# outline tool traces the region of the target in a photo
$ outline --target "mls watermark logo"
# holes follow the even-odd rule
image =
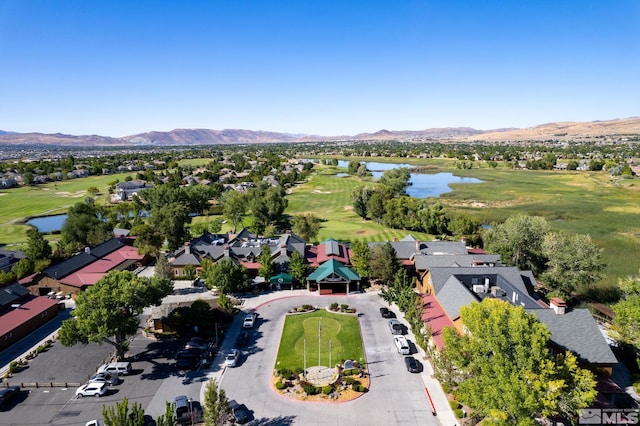
[[[640,424],[640,414],[638,410],[632,409],[583,409],[578,410],[579,418],[579,425],[617,425]]]
[[[592,424],[601,425],[602,423],[601,409],[580,409],[579,412],[579,424]]]

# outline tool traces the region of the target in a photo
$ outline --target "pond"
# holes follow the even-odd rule
[[[482,180],[475,178],[460,177],[448,172],[440,172],[438,173],[411,173],[410,180],[411,185],[407,187],[406,192],[409,196],[416,198],[437,197],[445,193],[454,191],[449,184],[466,183],[482,183]],[[384,171],[402,167],[409,168],[414,167],[409,164],[398,164],[375,162],[365,162],[368,170],[372,171],[373,177],[379,178],[383,175]],[[337,162],[339,167],[348,167],[348,161],[342,160]]]
[[[27,224],[35,227],[39,232],[44,233],[49,233],[53,232],[60,231],[67,217],[67,214],[60,214],[58,215],[35,217],[30,219],[26,222]]]

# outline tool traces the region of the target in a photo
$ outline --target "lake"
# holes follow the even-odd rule
[[[67,214],[61,214],[57,215],[36,217],[29,219],[26,223],[35,227],[39,232],[44,233],[49,233],[53,232],[60,231],[67,217]]]
[[[411,173],[410,180],[411,185],[406,188],[406,193],[410,196],[416,198],[437,197],[445,193],[454,191],[449,185],[461,183],[465,184],[472,183],[482,183],[482,180],[475,178],[460,177],[448,172],[440,172],[438,173]],[[411,169],[413,166],[409,164],[400,164],[373,162],[365,162],[367,169],[372,171],[372,175],[376,178],[380,178],[386,170],[404,167]],[[337,162],[339,167],[348,167],[349,161],[341,160]]]

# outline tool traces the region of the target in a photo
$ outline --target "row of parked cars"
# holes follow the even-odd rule
[[[75,394],[77,398],[89,396],[99,397],[105,395],[108,391],[110,386],[117,386],[121,381],[121,376],[127,375],[131,373],[132,369],[131,363],[127,362],[116,362],[112,363],[106,364],[100,366],[95,374],[91,376],[88,382],[77,389]]]
[[[412,373],[416,373],[420,372],[420,366],[417,360],[411,356],[411,347],[409,342],[404,335],[407,333],[407,329],[399,320],[395,318],[395,314],[386,307],[380,307],[380,313],[383,318],[389,319],[388,323],[391,333],[394,337],[394,343],[399,354],[406,355],[404,359],[407,370]]]

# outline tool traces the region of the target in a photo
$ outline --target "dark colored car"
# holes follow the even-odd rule
[[[190,349],[179,350],[176,356],[176,368],[180,370],[193,369],[197,367],[199,363],[202,356],[202,352],[198,350]]]
[[[404,358],[404,359],[407,370],[412,373],[418,373],[420,369],[418,363],[416,359],[410,356],[408,356]]]
[[[12,386],[0,390],[0,407],[3,408],[7,407],[20,393],[20,386]]]
[[[236,347],[243,347],[247,345],[249,337],[249,333],[246,331],[241,331],[236,340]]]
[[[250,419],[250,414],[247,408],[243,404],[239,404],[234,400],[230,400],[229,405],[236,423],[241,424],[247,423]]]
[[[385,307],[381,307],[380,309],[380,313],[383,318],[395,318],[395,314],[387,308]]]

